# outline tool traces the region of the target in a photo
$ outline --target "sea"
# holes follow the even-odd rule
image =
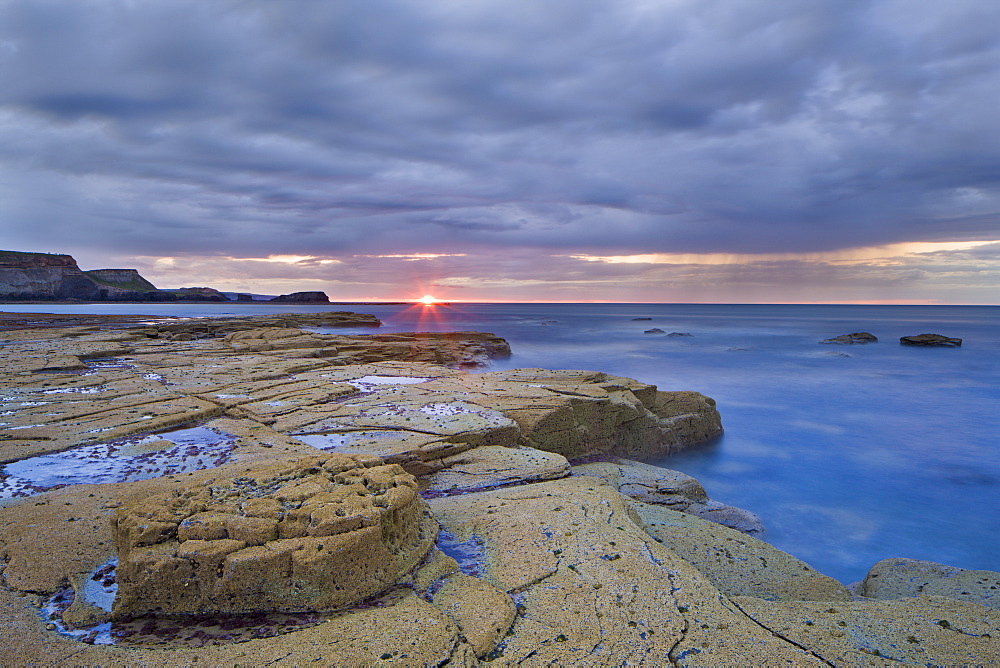
[[[509,360],[496,360],[490,370],[530,367],[597,370],[657,385],[662,390],[695,390],[716,399],[726,433],[715,441],[650,463],[694,475],[714,500],[745,508],[760,516],[766,529],[763,539],[846,584],[862,580],[873,563],[892,556],[928,560],[962,568],[1000,571],[1000,306],[623,304],[569,304],[331,305],[207,304],[0,304],[0,311],[21,312],[173,315],[185,317],[349,310],[375,314],[385,323],[379,331],[487,331],[508,339],[514,354]],[[921,348],[901,346],[898,337],[931,332],[964,339],[961,348]],[[860,331],[873,333],[880,341],[865,345],[829,345],[820,340]],[[334,330],[339,333],[373,333],[366,328]]]

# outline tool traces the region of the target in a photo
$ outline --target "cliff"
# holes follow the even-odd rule
[[[103,269],[82,271],[71,255],[0,251],[0,299],[15,300],[86,300],[103,301],[122,300],[137,301],[158,300],[159,292],[156,287],[133,269]]]
[[[97,285],[103,294],[102,299],[140,300],[149,299],[148,293],[156,293],[157,289],[153,284],[144,278],[134,269],[99,269],[82,272]]]
[[[69,255],[0,251],[0,298],[40,300],[57,299],[101,299],[101,287],[78,267],[76,261]]]
[[[133,292],[146,292],[158,290],[153,284],[144,278],[134,269],[99,269],[97,270],[88,270],[83,272],[96,283],[103,286]]]

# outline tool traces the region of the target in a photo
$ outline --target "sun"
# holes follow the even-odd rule
[[[434,305],[440,303],[440,300],[431,295],[427,294],[417,300],[417,302],[426,305]]]

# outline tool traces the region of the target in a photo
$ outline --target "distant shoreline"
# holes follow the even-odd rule
[[[240,301],[236,300],[221,301],[211,300],[173,300],[169,302],[162,302],[147,300],[142,301],[116,300],[22,300],[8,299],[0,302],[0,307],[6,304],[17,305],[28,305],[33,304],[44,305],[107,304],[111,305],[118,304],[183,304],[187,305],[204,304],[225,304],[291,306],[299,305],[318,306],[370,306],[393,305],[410,305],[418,302],[400,301],[372,301],[364,302],[360,301],[314,302],[274,302],[267,300]]]

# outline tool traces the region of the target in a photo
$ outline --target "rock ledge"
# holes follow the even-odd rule
[[[332,455],[248,468],[242,475],[133,502],[118,509],[112,529],[118,557],[118,591],[112,615],[119,618],[149,613],[244,613],[270,611],[294,612],[335,609],[353,604],[384,589],[415,566],[426,554],[436,536],[436,525],[425,517],[426,504],[416,494],[416,480],[397,465],[382,465],[377,457]]]

